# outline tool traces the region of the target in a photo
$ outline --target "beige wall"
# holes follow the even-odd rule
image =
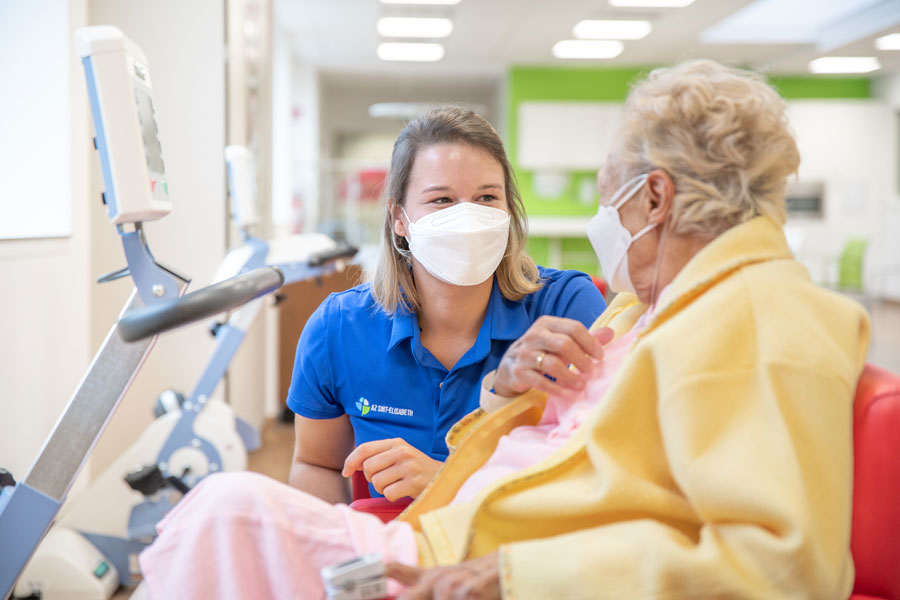
[[[0,465],[9,469],[19,478],[23,477],[89,362],[89,311],[89,238],[87,227],[89,209],[99,209],[99,202],[88,195],[87,167],[90,149],[87,123],[83,118],[87,110],[82,67],[77,60],[71,43],[57,43],[61,40],[72,40],[72,30],[86,23],[86,0],[47,0],[38,6],[30,3],[7,3],[0,21],[0,73],[6,60],[25,61],[30,71],[63,80],[62,94],[40,110],[0,111],[0,131],[10,131],[10,119],[26,126],[47,148],[62,144],[66,152],[20,151],[0,166],[0,181],[9,182],[38,163],[49,176],[62,178],[63,200],[71,209],[71,236],[54,239],[0,240],[0,425]],[[19,94],[33,98],[41,94],[46,81],[36,78],[16,82]],[[3,202],[14,201],[29,205],[29,211],[61,199],[42,197],[39,192],[33,197],[3,198]],[[27,30],[29,44],[12,48],[14,37],[6,33]],[[47,130],[47,122],[65,124],[57,130]]]

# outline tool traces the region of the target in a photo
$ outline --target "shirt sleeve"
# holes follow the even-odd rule
[[[806,367],[775,362],[751,368],[697,376],[669,390],[660,399],[659,421],[668,462],[680,493],[668,499],[674,509],[692,512],[704,522],[697,536],[679,526],[678,518],[625,520],[541,540],[514,543],[501,548],[501,581],[505,598],[532,599],[552,597],[583,598],[661,597],[666,598],[740,597],[769,598],[847,598],[854,578],[848,550],[850,525],[852,456],[851,423],[853,390],[843,378]]]
[[[559,277],[549,283],[545,300],[541,313],[578,320],[589,328],[606,308],[605,300],[591,279],[587,274],[576,271],[561,271]]]
[[[329,322],[337,316],[339,311],[334,309],[334,295],[330,295],[314,312],[307,321],[299,338],[287,401],[287,405],[295,414],[312,419],[327,419],[336,418],[344,414],[344,409],[336,397],[336,388],[331,367],[332,359],[330,348],[332,341],[329,335]]]

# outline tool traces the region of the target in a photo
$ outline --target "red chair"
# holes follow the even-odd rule
[[[354,500],[350,503],[350,507],[356,510],[373,514],[386,523],[395,518],[412,502],[412,498],[403,498],[393,502],[382,497],[372,498],[370,494],[368,484],[362,471],[355,471],[351,477],[352,496]]]
[[[854,480],[851,547],[856,569],[856,577],[851,600],[900,600],[900,376],[867,364],[858,382],[854,403]],[[354,500],[350,506],[358,510],[372,513],[387,522],[394,518],[412,501],[408,497],[395,503],[382,498],[370,498],[367,482],[361,472],[356,472],[352,479]]]
[[[900,600],[900,376],[867,364],[858,383],[854,405],[854,482],[851,547],[856,569],[856,577],[851,600]]]
[[[594,284],[603,296],[606,297],[608,289],[608,284],[603,278],[596,276],[591,275],[591,279]]]

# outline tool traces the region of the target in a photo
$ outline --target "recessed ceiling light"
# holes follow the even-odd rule
[[[695,0],[609,0],[609,5],[617,7],[630,7],[653,8],[680,8],[692,4]]]
[[[636,20],[582,20],[576,24],[573,30],[574,36],[579,39],[633,40],[642,39],[650,33],[652,27],[650,21]]]
[[[410,119],[431,109],[446,106],[446,103],[418,102],[385,102],[370,105],[368,111],[369,116],[376,118],[391,118]],[[487,111],[487,107],[481,104],[477,104],[462,103],[456,105],[471,109],[479,114],[485,115]]]
[[[876,57],[823,57],[814,60],[809,63],[809,68],[812,73],[826,74],[831,73],[835,74],[840,73],[867,73],[880,69],[881,65],[879,61]]]
[[[894,33],[877,38],[875,41],[875,45],[878,50],[900,50],[900,33]]]
[[[623,44],[619,41],[601,40],[563,40],[558,42],[553,46],[552,51],[553,55],[558,58],[571,59],[608,59],[613,58],[621,54],[624,48]]]
[[[444,38],[448,36],[453,28],[452,20],[445,18],[419,18],[397,17],[383,17],[377,21],[377,30],[379,34],[386,37]]]
[[[416,5],[454,5],[459,4],[460,0],[380,0],[384,4],[393,4]]]
[[[406,43],[386,42],[378,45],[377,50],[377,55],[381,60],[391,61],[433,62],[441,59],[444,55],[444,49],[441,44],[433,43]]]

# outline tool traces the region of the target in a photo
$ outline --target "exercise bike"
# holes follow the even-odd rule
[[[0,589],[5,599],[15,587],[15,597],[108,599],[119,585],[138,581],[137,554],[155,537],[155,524],[191,487],[208,474],[222,470],[240,470],[246,467],[246,454],[259,446],[259,433],[212,394],[261,307],[264,295],[288,281],[317,277],[339,269],[355,251],[323,236],[296,236],[275,255],[282,268],[267,266],[267,258],[274,258],[268,243],[249,234],[249,226],[255,223],[255,181],[249,186],[253,166],[241,150],[229,150],[229,184],[242,244],[228,253],[210,287],[182,296],[190,280],[153,260],[141,223],[164,217],[172,208],[158,139],[147,60],[140,49],[113,27],[91,27],[76,31],[76,44],[83,59],[104,183],[107,214],[121,236],[128,267],[101,278],[101,282],[131,275],[136,287],[26,478],[18,484],[7,473],[0,477],[0,537],[4,558],[0,563]],[[157,332],[233,309],[226,320],[210,328],[217,341],[214,353],[189,397],[164,392],[157,403],[155,422],[78,497],[63,505],[72,482],[153,344]]]

